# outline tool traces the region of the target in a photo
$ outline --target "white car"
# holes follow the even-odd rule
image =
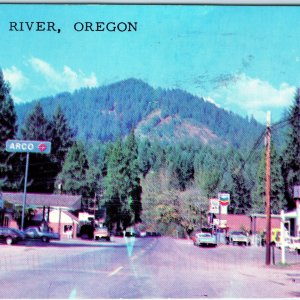
[[[290,250],[295,251],[299,254],[300,254],[300,238],[290,238],[288,242],[289,243],[286,243],[287,246]]]
[[[229,235],[229,242],[232,244],[242,244],[248,246],[246,245],[251,245],[251,243],[250,239],[244,232],[240,231],[231,231]]]
[[[217,246],[217,241],[216,236],[206,232],[196,233],[194,245],[199,246],[205,245],[210,246]]]

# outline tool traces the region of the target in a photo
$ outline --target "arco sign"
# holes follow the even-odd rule
[[[24,188],[24,193],[22,209],[21,230],[25,229],[24,228],[25,211],[26,203],[27,178],[28,178],[29,157],[30,153],[32,153],[49,154],[51,150],[51,142],[41,141],[37,141],[17,140],[7,140],[6,143],[6,151],[9,152],[16,152],[20,153],[25,152],[26,154],[26,167],[25,171]]]
[[[6,143],[6,151],[9,152],[25,152],[32,153],[49,154],[51,150],[51,142],[41,141],[34,141],[14,140],[7,140]]]

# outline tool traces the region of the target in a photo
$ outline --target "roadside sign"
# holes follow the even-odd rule
[[[6,143],[6,151],[11,152],[23,152],[32,153],[49,154],[51,150],[51,142],[43,141],[35,141],[15,140],[7,140]]]
[[[209,200],[209,213],[211,213],[215,214],[219,213],[219,199],[211,198]]]
[[[218,193],[218,197],[220,204],[220,205],[224,206],[228,206],[230,202],[230,194],[228,193]]]
[[[296,185],[293,187],[293,198],[296,199],[300,199],[300,184]]]
[[[24,188],[23,205],[22,209],[21,230],[25,229],[24,228],[25,211],[26,203],[27,181],[28,177],[29,159],[29,153],[49,154],[51,150],[51,142],[43,141],[39,141],[17,140],[7,140],[6,143],[6,150],[7,152],[11,152],[26,153],[26,164],[25,171]]]
[[[213,221],[213,225],[216,225],[220,227],[221,228],[226,228],[227,226],[227,220],[219,219],[214,219]]]

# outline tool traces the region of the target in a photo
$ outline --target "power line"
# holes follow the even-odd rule
[[[263,139],[264,139],[265,131],[266,130],[264,130],[257,139],[254,144],[247,157],[243,162],[240,167],[240,169],[239,167],[236,171],[237,176],[240,173],[246,164],[250,159],[254,153],[260,145]]]
[[[254,144],[247,157],[240,166],[236,171],[237,176],[244,168],[245,166],[249,161],[257,149],[260,145],[265,136],[266,130],[265,128],[263,131],[257,139]],[[276,131],[284,127],[290,123],[291,121],[295,119],[294,117],[291,117],[287,118],[277,122],[270,126],[270,127],[272,131]]]

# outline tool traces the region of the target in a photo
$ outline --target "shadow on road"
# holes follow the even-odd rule
[[[13,245],[16,246],[37,247],[53,247],[57,248],[78,247],[93,247],[97,248],[101,247],[118,248],[126,247],[126,243],[118,242],[102,242],[96,241],[77,240],[73,241],[56,241],[50,242],[34,241],[30,241],[18,242],[20,243]]]
[[[208,245],[207,245],[204,244],[197,247],[201,248],[217,248],[217,245]]]

